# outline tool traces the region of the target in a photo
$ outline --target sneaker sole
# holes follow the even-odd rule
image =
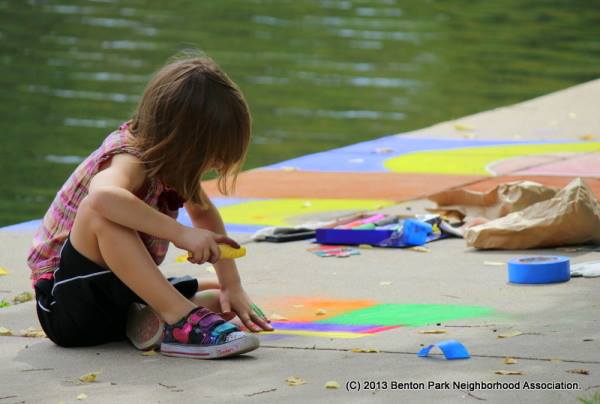
[[[202,346],[182,344],[162,343],[160,351],[164,356],[181,357],[200,359],[215,359],[229,357],[246,353],[256,349],[260,346],[259,339],[253,335],[246,335],[246,336],[220,345]]]
[[[162,341],[163,335],[164,324],[156,314],[150,307],[137,303],[133,303],[129,309],[126,330],[126,334],[128,338],[135,347],[140,350],[146,350],[158,347]]]

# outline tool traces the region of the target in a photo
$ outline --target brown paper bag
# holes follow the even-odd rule
[[[466,230],[464,236],[469,246],[481,249],[526,249],[544,247],[552,247],[590,243],[600,243],[600,204],[590,189],[581,178],[577,178],[571,182],[551,199],[537,203],[517,212],[512,213],[506,216]]]
[[[554,197],[557,190],[535,182],[527,181],[519,181],[499,185],[487,192],[479,192],[462,189],[455,189],[441,192],[433,195],[428,198],[438,204],[438,208],[428,210],[447,216],[457,216],[462,219],[466,218],[481,217],[489,219],[495,219],[520,210],[534,204]]]

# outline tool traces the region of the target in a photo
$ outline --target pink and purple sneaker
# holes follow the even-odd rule
[[[236,325],[226,321],[219,315],[203,307],[198,307],[193,310],[183,319],[172,325],[164,324],[163,338],[160,347],[161,353],[167,356],[186,357],[200,359],[215,359],[238,355],[252,351],[259,347],[259,340],[256,336],[249,333],[240,331]]]

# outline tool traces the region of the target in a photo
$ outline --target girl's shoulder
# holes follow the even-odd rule
[[[133,137],[128,129],[128,123],[125,123],[116,130],[110,133],[104,140],[98,151],[103,154],[114,155],[112,154],[127,153],[132,155],[140,159],[142,152],[134,146]]]

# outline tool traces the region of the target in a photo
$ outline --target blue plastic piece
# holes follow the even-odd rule
[[[428,235],[432,233],[433,229],[430,224],[422,221],[411,219],[406,219],[403,224],[402,233],[402,241],[407,245],[417,246],[422,245],[426,243],[428,239]]]
[[[470,355],[468,351],[465,346],[461,343],[455,340],[445,340],[428,346],[420,350],[417,355],[420,357],[428,357],[430,350],[434,347],[438,347],[442,352],[447,360],[464,359],[469,359]]]
[[[527,256],[510,259],[508,263],[508,282],[520,284],[541,284],[565,282],[570,280],[570,263],[568,257],[560,256]]]
[[[392,236],[394,230],[363,230],[341,229],[325,229],[316,229],[316,242],[322,244],[337,244],[350,245],[369,244],[376,245]]]

